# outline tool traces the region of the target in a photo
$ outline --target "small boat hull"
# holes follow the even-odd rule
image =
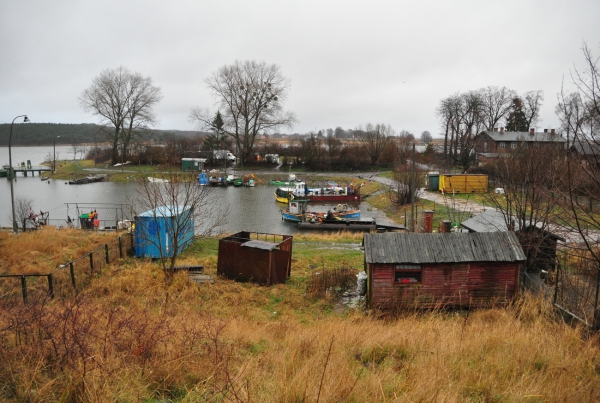
[[[70,184],[85,184],[99,182],[103,180],[108,176],[106,175],[89,175],[89,176],[82,178],[73,180],[68,182]]]
[[[308,222],[302,222],[298,223],[298,228],[305,230],[337,231],[371,232],[376,230],[377,228],[375,221],[362,221],[343,220],[339,221]]]

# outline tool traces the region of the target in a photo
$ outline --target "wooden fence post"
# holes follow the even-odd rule
[[[119,258],[123,259],[122,242],[122,238],[123,237],[119,236],[118,241],[119,254]]]
[[[49,295],[51,299],[54,299],[55,294],[54,296],[53,279],[53,275],[51,274],[50,273],[47,277],[48,279]]]
[[[594,307],[594,318],[593,329],[596,330],[600,330],[600,309],[599,305],[600,287],[600,267],[597,269],[598,273],[597,274],[596,289]]]
[[[109,261],[109,249],[108,244],[105,244],[105,252],[106,264],[107,264],[111,263]]]
[[[93,253],[92,251],[89,255],[90,259],[90,269],[93,273],[94,268],[93,257]]]
[[[553,299],[553,304],[556,304],[558,295],[559,282],[559,278],[561,269],[561,265],[559,260],[558,263],[556,267],[556,278],[554,294]]]
[[[74,265],[72,261],[70,263],[69,261],[70,271],[71,281],[74,288],[76,288],[76,282],[75,280]]]
[[[27,303],[27,292],[26,277],[27,276],[23,275],[21,277],[21,282],[22,294],[24,303]]]

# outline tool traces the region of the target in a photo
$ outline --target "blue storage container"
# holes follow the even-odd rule
[[[178,243],[178,254],[193,242],[194,232],[194,216],[193,209],[183,206],[161,206],[135,217],[135,234],[134,238],[135,242],[134,248],[136,257],[161,258],[172,257],[174,252],[173,246],[176,238]]]

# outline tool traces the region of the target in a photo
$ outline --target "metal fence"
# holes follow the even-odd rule
[[[63,298],[71,296],[87,286],[93,277],[100,273],[105,266],[133,253],[134,244],[133,239],[133,233],[127,233],[95,249],[89,253],[79,258],[61,265],[49,274],[26,274],[0,275],[0,300],[16,300],[20,293],[25,304],[30,301],[41,300],[48,298]]]
[[[565,257],[562,263],[557,264],[553,304],[554,302],[554,306],[570,317],[579,321],[591,328],[596,330],[600,330],[600,311],[599,307],[600,285],[600,268],[597,267],[593,260],[580,257],[573,258],[571,255],[570,263]]]

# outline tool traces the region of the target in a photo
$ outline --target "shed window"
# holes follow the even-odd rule
[[[502,149],[504,149],[506,145],[505,142],[499,142],[499,147]]]
[[[511,148],[514,149],[516,149],[518,144],[517,142],[512,142],[511,144]]]
[[[417,284],[422,282],[422,267],[419,265],[396,265],[395,270],[395,283],[400,284]]]

